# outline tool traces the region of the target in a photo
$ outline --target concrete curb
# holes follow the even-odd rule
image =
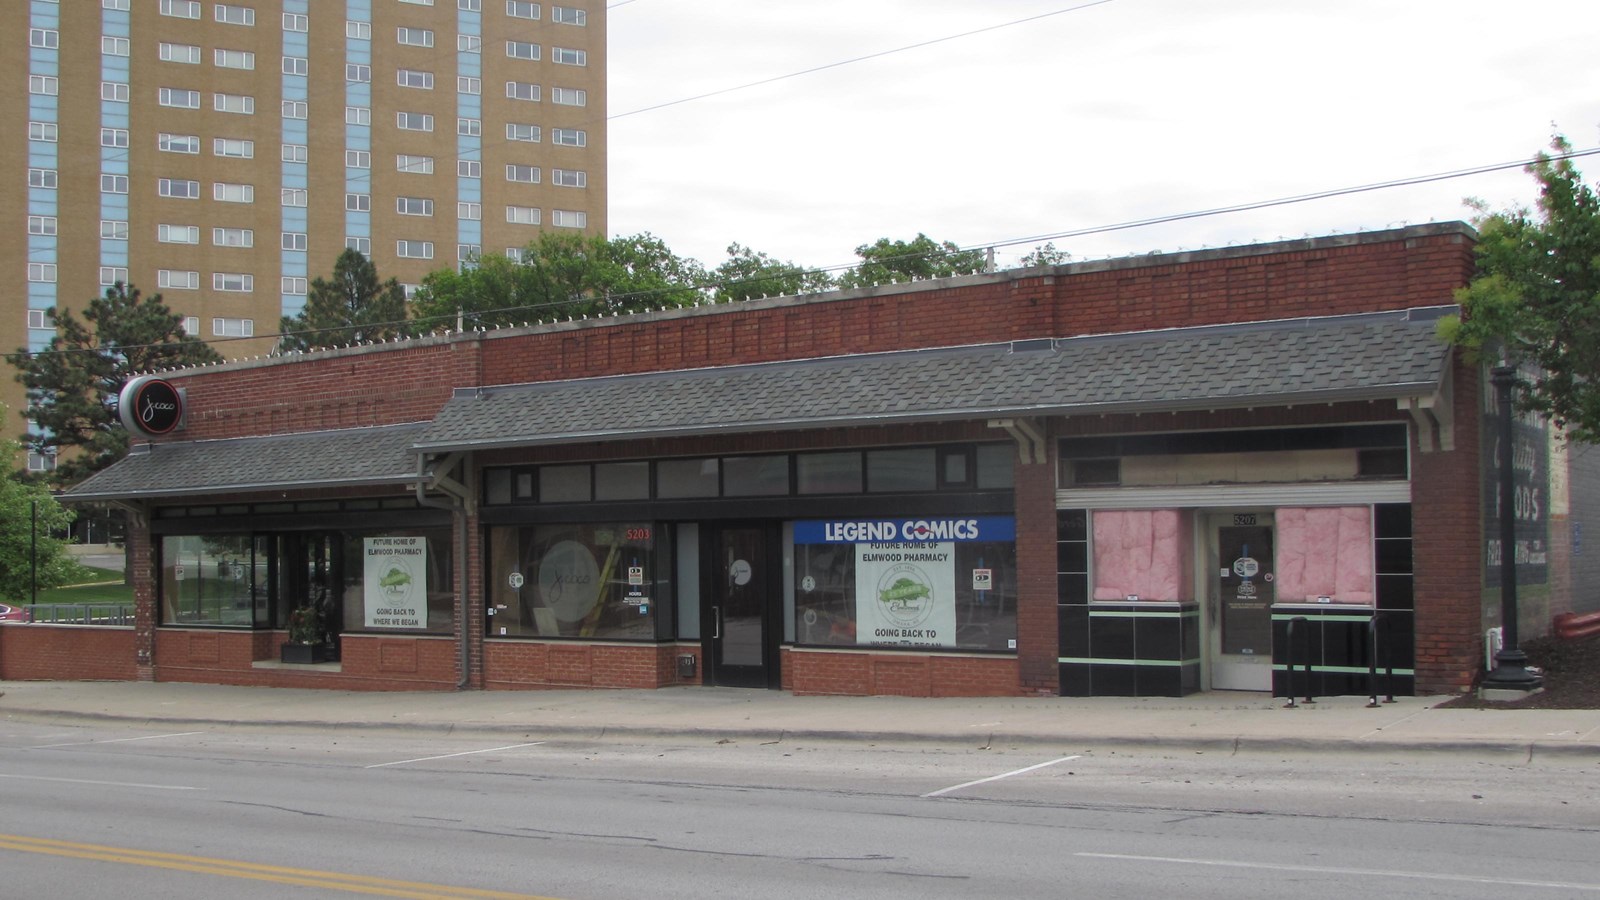
[[[1600,757],[1600,746],[1546,741],[1479,741],[1414,739],[1402,742],[1361,741],[1346,738],[1268,737],[1238,735],[1188,738],[999,732],[981,734],[878,731],[834,731],[815,729],[759,729],[601,725],[343,721],[291,719],[239,720],[185,716],[152,716],[60,710],[16,710],[5,713],[4,720],[40,724],[120,724],[164,728],[202,727],[232,731],[287,729],[303,731],[379,731],[393,734],[519,736],[547,735],[566,740],[636,739],[649,741],[676,740],[770,743],[797,741],[861,744],[903,743],[978,749],[997,747],[1107,748],[1208,753],[1276,752],[1385,754],[1444,753],[1519,758],[1527,762],[1542,757],[1582,758]]]

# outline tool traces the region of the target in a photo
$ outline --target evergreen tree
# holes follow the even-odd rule
[[[407,334],[405,293],[395,278],[381,282],[375,265],[357,250],[347,248],[338,256],[330,279],[318,277],[311,284],[305,308],[296,316],[282,318],[280,325],[280,348],[286,350],[304,350],[386,340]]]
[[[47,348],[36,353],[21,347],[6,358],[18,371],[17,378],[25,386],[29,404],[24,414],[36,427],[24,437],[29,450],[58,458],[50,480],[59,485],[72,484],[118,460],[127,452],[128,437],[117,417],[116,400],[123,386],[134,374],[219,361],[220,357],[210,346],[183,332],[181,316],[167,309],[159,294],[145,300],[135,287],[118,282],[88,304],[80,319],[69,310],[50,309],[57,331]]]

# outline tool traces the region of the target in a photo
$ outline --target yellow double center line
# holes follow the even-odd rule
[[[423,883],[169,853],[12,835],[0,834],[0,850],[5,850],[158,868],[194,873],[391,897],[414,898],[418,900],[458,900],[462,898],[497,898],[501,900],[555,900],[534,895]]]

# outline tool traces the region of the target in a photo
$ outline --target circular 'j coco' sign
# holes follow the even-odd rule
[[[183,419],[183,399],[179,391],[167,381],[151,376],[142,376],[131,380],[125,385],[119,397],[120,418],[129,431],[155,436],[167,434],[176,429]]]

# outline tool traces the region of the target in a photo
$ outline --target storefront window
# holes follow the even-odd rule
[[[161,576],[162,620],[164,624],[218,626],[251,628],[264,613],[268,595],[268,556],[264,542],[255,541],[248,535],[168,535],[161,539]]]
[[[801,644],[1014,651],[1016,635],[1016,576],[1015,525],[1011,517],[979,517],[795,522],[794,527],[796,641]]]
[[[1338,507],[1334,508],[1281,508],[1275,511],[1277,534],[1277,599],[1283,603],[1318,602],[1372,605],[1375,601],[1372,513],[1368,507]]]
[[[490,636],[585,638],[619,640],[653,640],[669,626],[666,554],[667,541],[657,541],[653,523],[616,523],[612,524],[571,524],[492,528],[490,535],[491,575]]]
[[[387,530],[380,533],[347,533],[342,536],[342,631],[392,631],[416,633],[450,633],[453,629],[455,589],[450,531],[443,529]]]
[[[452,547],[448,528],[388,529],[381,532],[319,531],[248,535],[165,535],[161,540],[161,603],[163,624],[283,629],[294,610],[306,607],[316,610],[326,636],[355,631],[390,631],[449,634],[453,631],[454,601]]]
[[[1094,601],[1178,601],[1192,598],[1192,516],[1180,510],[1104,510],[1093,513]]]

